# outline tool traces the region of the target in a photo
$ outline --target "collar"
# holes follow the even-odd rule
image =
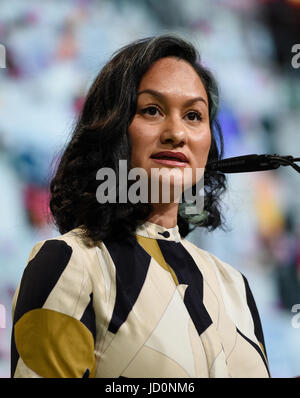
[[[156,239],[160,239],[170,241],[180,242],[182,238],[179,232],[179,228],[177,224],[175,227],[170,228],[166,228],[160,225],[152,223],[148,221],[145,221],[141,226],[137,227],[135,234],[138,235],[149,238]]]

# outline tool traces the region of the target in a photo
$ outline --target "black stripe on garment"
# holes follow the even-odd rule
[[[42,308],[45,302],[67,265],[72,255],[72,249],[65,241],[52,239],[45,242],[34,257],[28,264],[24,271],[20,284],[20,288],[16,304],[14,315],[13,325],[27,312],[34,309]],[[19,356],[16,348],[14,336],[14,327],[12,328],[11,351],[11,375],[13,378]]]
[[[253,319],[254,325],[254,332],[257,339],[263,346],[265,355],[267,359],[267,354],[265,346],[264,337],[263,333],[262,326],[258,310],[251,290],[248,281],[244,275],[242,275],[244,281],[246,294],[247,304],[250,310]]]
[[[96,340],[96,327],[95,314],[93,306],[93,293],[90,294],[90,299],[89,303],[84,312],[80,320],[90,331],[92,333],[94,340],[94,344]]]
[[[250,344],[252,345],[259,354],[263,361],[268,373],[268,374],[270,378],[270,374],[267,362],[266,361],[265,357],[260,348],[260,347],[246,336],[236,327],[237,332]]]
[[[203,277],[196,263],[190,254],[180,242],[168,241],[158,239],[157,241],[165,260],[175,273],[179,284],[184,284],[188,285],[185,292],[184,298],[184,302],[186,306],[199,335],[200,335],[213,323],[203,303]]]
[[[116,333],[120,327],[126,320],[131,310],[135,303],[145,281],[151,258],[133,237],[128,237],[127,239],[121,242],[103,241],[114,263],[116,271],[116,299],[112,316],[109,325],[108,330],[113,333]]]

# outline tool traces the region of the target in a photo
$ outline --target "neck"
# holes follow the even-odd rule
[[[147,220],[148,221],[159,225],[165,228],[172,228],[176,226],[177,225],[178,203],[152,203],[152,205],[154,209]]]

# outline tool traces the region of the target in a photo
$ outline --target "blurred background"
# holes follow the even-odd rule
[[[225,157],[253,153],[278,153],[282,155],[300,156],[300,59],[291,47],[300,42],[300,0],[67,0],[63,1],[55,0],[0,1],[0,38],[2,58],[0,72],[0,186],[3,191],[0,195],[0,377],[9,377],[10,364],[11,302],[15,290],[20,280],[32,246],[38,241],[56,236],[58,232],[48,221],[48,184],[53,168],[60,156],[64,144],[68,141],[88,88],[97,73],[119,47],[139,38],[165,33],[175,33],[192,42],[199,50],[204,64],[215,74],[220,86],[221,102],[219,117],[225,135]],[[227,230],[208,233],[199,229],[186,237],[202,248],[210,251],[244,273],[250,283],[261,317],[272,377],[300,377],[300,319],[296,311],[300,312],[300,175],[290,167],[282,167],[274,171],[228,175],[228,191],[223,199]]]

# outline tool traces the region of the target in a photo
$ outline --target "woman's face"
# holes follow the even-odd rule
[[[149,179],[151,175],[151,169],[159,169],[166,168],[174,177],[173,181],[171,177],[171,184],[180,185],[183,191],[183,183],[188,187],[194,185],[199,179],[196,174],[196,169],[202,170],[202,175],[206,164],[211,142],[211,136],[207,93],[201,80],[191,65],[185,61],[174,57],[165,57],[152,64],[141,80],[138,92],[137,111],[129,127],[129,133],[132,147],[131,168],[139,167],[145,169]],[[174,154],[182,153],[186,158],[185,162],[174,159],[170,159],[165,155],[157,153],[168,151]],[[184,173],[185,168],[190,168],[193,176],[188,178]]]

